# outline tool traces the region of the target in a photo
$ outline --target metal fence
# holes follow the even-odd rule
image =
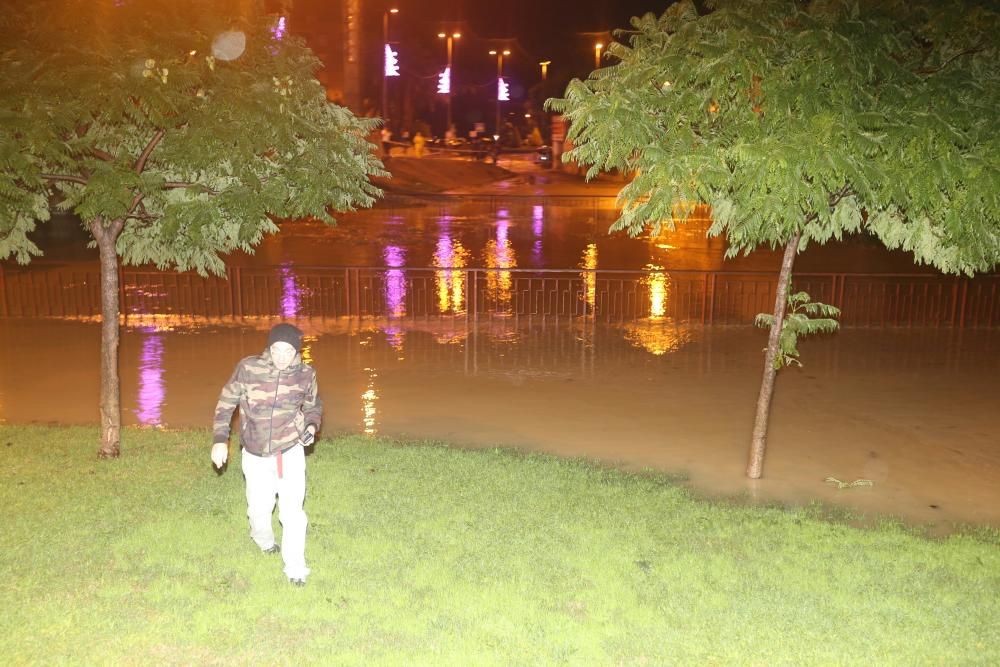
[[[178,315],[209,319],[259,317],[430,319],[582,319],[610,323],[647,319],[700,324],[747,324],[759,313],[772,311],[777,278],[774,273],[677,270],[554,270],[488,268],[282,267],[230,267],[224,277],[204,277],[191,273],[125,268],[120,273],[121,309],[125,316]],[[801,273],[794,276],[794,289],[807,291],[813,299],[841,308],[843,326],[961,327],[1000,327],[1000,274],[971,279],[928,274]],[[0,265],[0,315],[7,317],[95,317],[100,315],[99,275],[97,266],[78,267],[41,262],[25,267]]]

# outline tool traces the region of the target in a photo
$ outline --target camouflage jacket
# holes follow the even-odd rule
[[[322,403],[318,395],[317,379],[314,369],[301,361],[298,354],[289,367],[280,372],[273,364],[269,351],[265,350],[263,354],[244,358],[237,365],[231,377],[221,393],[214,415],[214,442],[228,442],[232,417],[237,404],[240,410],[240,443],[248,452],[261,456],[270,456],[294,446],[309,424],[318,430],[321,423]]]

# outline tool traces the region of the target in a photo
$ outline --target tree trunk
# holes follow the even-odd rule
[[[762,472],[771,402],[777,370],[774,363],[778,354],[780,337],[787,304],[788,293],[792,270],[801,235],[797,232],[788,242],[785,249],[778,282],[774,310],[774,323],[770,330],[764,365],[763,375],[758,399],[748,466],[746,474],[750,479],[760,479]]]
[[[119,276],[116,243],[121,226],[117,220],[108,228],[103,227],[101,219],[91,222],[91,231],[98,245],[100,257],[102,316],[100,414],[101,444],[98,454],[100,458],[117,458],[120,454],[120,428],[121,424],[120,401],[120,387],[118,371],[119,329]]]

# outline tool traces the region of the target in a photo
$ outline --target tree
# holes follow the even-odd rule
[[[101,457],[119,455],[120,412],[117,364],[119,335],[118,262],[218,273],[225,269],[220,255],[238,248],[250,252],[265,234],[277,231],[276,219],[312,216],[333,223],[328,211],[371,205],[380,193],[368,180],[371,175],[386,175],[365,136],[378,121],[357,119],[346,109],[328,103],[314,73],[321,64],[301,42],[282,33],[274,19],[242,2],[182,0],[163,2],[69,0],[26,3],[0,16],[0,259],[13,256],[23,264],[41,252],[28,237],[37,224],[46,221],[53,206],[78,214],[100,254],[102,309],[101,393],[100,401]]]
[[[918,263],[929,263],[944,272],[971,274],[992,269],[1000,260],[1000,52],[1000,17],[985,2],[876,0],[719,0],[701,5],[685,0],[673,5],[658,18],[651,14],[633,20],[627,44],[614,42],[607,51],[620,62],[569,84],[564,98],[548,100],[549,107],[568,116],[575,149],[565,157],[590,166],[588,178],[613,167],[636,174],[618,195],[622,213],[612,228],[636,235],[648,224],[656,228],[687,218],[698,203],[710,204],[714,221],[709,234],[726,234],[730,256],[764,245],[784,247],[747,472],[750,478],[760,478],[781,335],[795,257],[809,242],[822,243],[854,233],[871,233],[888,247],[911,251]]]

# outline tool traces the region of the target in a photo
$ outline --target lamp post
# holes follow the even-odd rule
[[[380,109],[383,122],[387,122],[388,118],[387,99],[388,58],[389,54],[389,36],[388,32],[389,24],[389,14],[398,14],[399,10],[396,8],[392,8],[385,11],[383,17],[383,79],[382,84]]]
[[[545,61],[540,61],[539,64],[541,68],[541,74],[543,82],[547,80],[547,72],[548,66],[552,62],[547,60]]]
[[[503,60],[504,56],[510,55],[511,51],[506,49],[502,51],[492,50],[488,54],[497,56],[497,84],[498,88],[497,93],[495,126],[495,135],[498,142],[500,135],[501,101],[499,91],[502,78],[503,66]]]
[[[600,64],[601,52],[604,45],[599,42],[595,44],[595,69],[600,69]]]
[[[452,72],[452,64],[453,40],[461,38],[461,33],[455,32],[449,35],[443,32],[437,34],[439,38],[446,39],[447,45],[447,66],[450,79]],[[449,79],[449,86],[447,96],[447,117],[446,132],[451,129],[452,123],[452,89],[451,82]]]

